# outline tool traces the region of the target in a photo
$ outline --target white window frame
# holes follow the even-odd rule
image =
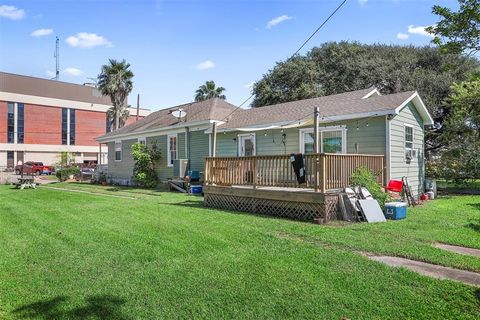
[[[342,135],[342,149],[341,154],[346,154],[347,148],[347,130],[346,125],[338,125],[340,126],[335,126],[323,127],[319,128],[320,138],[320,153],[323,153],[323,132],[340,131],[341,129]],[[304,134],[307,133],[312,133],[314,132],[314,128],[307,128],[303,129],[299,129],[299,152],[303,154],[304,152],[305,154],[305,145]]]
[[[175,160],[178,159],[178,134],[176,133],[172,134],[168,134],[167,137],[167,166],[169,167],[173,167],[173,161],[171,160]],[[176,144],[176,151],[175,149],[176,155],[176,159],[172,159],[171,157],[170,140],[173,137],[175,137],[175,142],[176,140],[175,146]]]
[[[414,161],[414,157],[415,158],[413,154],[415,149],[414,140],[415,142],[415,133],[414,126],[410,124],[404,123],[404,132],[403,136],[404,144],[403,142],[404,150],[404,158],[405,162],[410,162]],[[412,129],[412,139],[411,144],[412,144],[411,148],[407,148],[406,145],[407,142],[406,137],[406,128],[408,127]],[[409,160],[407,159],[406,154],[407,150],[411,150],[412,154],[412,158]]]
[[[241,137],[252,137],[253,145],[253,155],[251,156],[256,156],[256,134],[254,133],[249,133],[245,134],[238,134],[237,137],[237,148],[238,156],[242,156],[241,148],[242,146]]]
[[[139,143],[146,145],[146,137],[139,137],[137,141]]]
[[[122,141],[115,141],[114,144],[114,161],[117,162],[121,162],[123,158],[122,143]],[[116,158],[117,152],[118,151],[120,151],[120,159],[118,159]]]

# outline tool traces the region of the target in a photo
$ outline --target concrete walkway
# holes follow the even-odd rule
[[[459,246],[444,244],[438,243],[434,245],[434,246],[441,249],[461,254],[474,256],[476,257],[480,257],[480,249],[476,249]]]
[[[441,279],[447,279],[461,282],[470,285],[480,287],[480,274],[478,273],[461,270],[427,263],[403,258],[388,256],[368,256],[369,259],[387,264],[387,265],[395,267],[404,267],[420,274]]]

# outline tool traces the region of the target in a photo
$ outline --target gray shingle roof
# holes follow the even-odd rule
[[[392,110],[399,106],[407,99],[413,95],[414,91],[405,92],[394,94],[380,96],[375,94],[363,99],[362,98],[374,89],[367,89],[340,94],[309,99],[295,101],[262,107],[246,110],[243,112],[236,112],[227,123],[218,128],[238,128],[256,126],[300,120],[312,115],[315,107],[319,107],[320,117],[324,117],[327,122],[329,117],[354,115],[359,114],[372,113]]]
[[[345,93],[283,103],[250,109],[239,109],[235,106],[221,99],[215,98],[200,102],[189,103],[158,111],[134,123],[100,137],[97,139],[112,138],[118,135],[132,134],[157,129],[164,129],[172,126],[210,120],[227,121],[218,127],[221,129],[233,129],[291,122],[304,119],[312,115],[315,107],[319,107],[320,115],[327,123],[331,117],[343,117],[348,118],[363,117],[367,114],[372,115],[377,113],[382,114],[394,110],[415,93],[411,91],[387,95],[372,94],[367,98],[363,98],[375,89],[369,88]],[[180,108],[186,112],[186,116],[180,119],[172,115],[171,112]]]
[[[157,111],[138,121],[102,136],[98,139],[120,135],[135,133],[178,125],[182,123],[189,123],[201,121],[216,120],[222,120],[235,110],[235,106],[221,99],[215,98],[204,101],[189,103]],[[180,119],[170,112],[180,109],[187,114]]]

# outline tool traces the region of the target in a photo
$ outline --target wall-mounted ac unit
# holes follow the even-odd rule
[[[188,173],[188,166],[189,162],[188,159],[175,159],[173,162],[173,173],[174,177],[178,177],[182,178],[186,176]]]

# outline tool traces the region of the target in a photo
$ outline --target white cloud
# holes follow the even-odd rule
[[[201,62],[194,67],[198,70],[207,70],[215,67],[215,63],[213,61],[209,60],[204,60],[206,61]]]
[[[287,15],[282,15],[280,16],[275,18],[269,21],[266,26],[267,29],[270,29],[275,26],[285,21],[293,19],[293,18]]]
[[[66,40],[67,43],[73,47],[88,48],[92,48],[98,46],[104,46],[111,47],[112,43],[102,36],[96,35],[98,34],[92,33],[80,32],[73,36],[68,37]]]
[[[23,9],[19,9],[14,6],[5,5],[1,5],[0,8],[0,17],[2,17],[13,20],[19,20],[25,17],[25,12]]]
[[[48,36],[49,35],[53,33],[53,29],[39,29],[34,31],[29,35],[36,37]]]
[[[408,39],[409,37],[409,35],[404,33],[397,33],[397,39],[404,40]]]
[[[429,33],[424,29],[428,27],[429,26],[419,26],[409,25],[408,28],[408,33],[413,34],[430,37],[434,37],[435,36]]]
[[[47,70],[46,73],[47,76],[51,78],[55,77],[55,72],[50,70]]]
[[[63,70],[63,72],[64,74],[72,76],[78,76],[82,74],[83,72],[82,70],[72,67],[70,67]]]

